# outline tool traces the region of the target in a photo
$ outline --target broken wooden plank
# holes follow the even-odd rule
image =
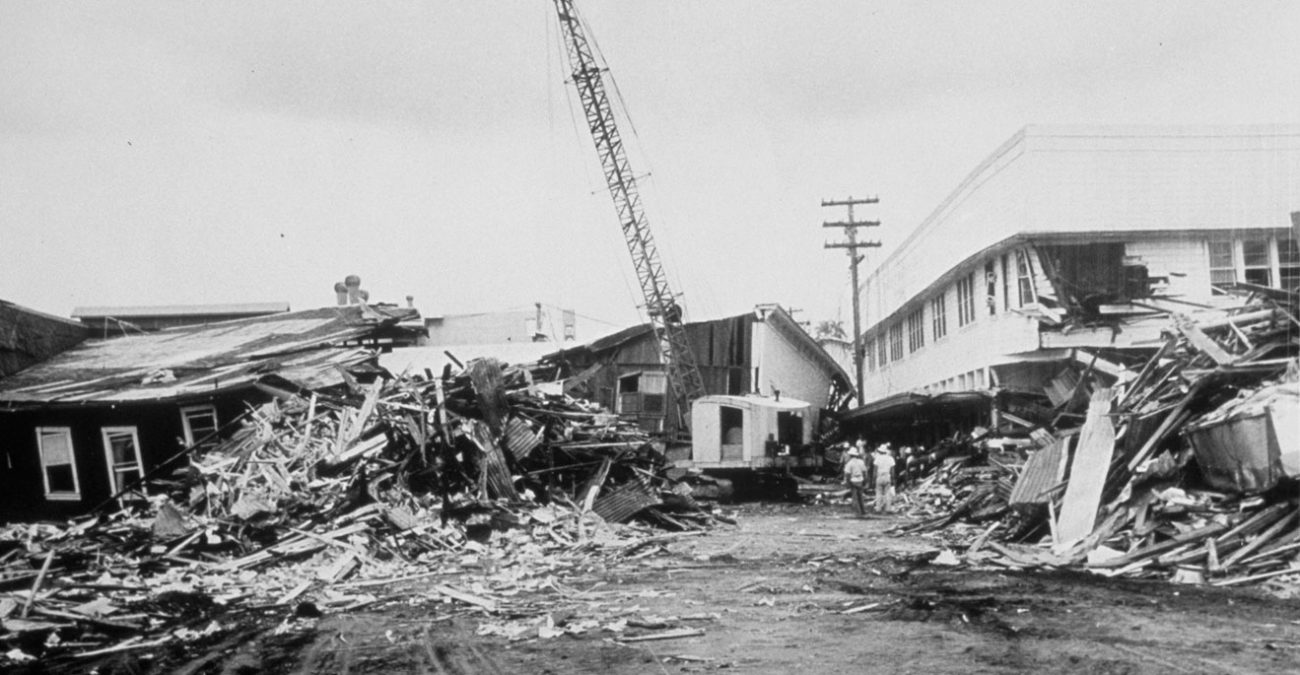
[[[1115,429],[1108,415],[1111,402],[1111,389],[1102,387],[1094,392],[1091,398],[1085,422],[1080,434],[1071,469],[1069,483],[1062,501],[1057,529],[1062,542],[1073,542],[1084,538],[1094,529],[1105,481],[1107,477],[1115,444]]]
[[[694,637],[706,635],[703,630],[695,629],[681,628],[645,635],[623,638],[618,641],[631,643],[660,640],[675,639],[689,637]]]
[[[1229,353],[1215,341],[1204,333],[1202,329],[1185,316],[1176,315],[1175,326],[1196,349],[1210,357],[1219,365],[1231,365],[1238,359]]]
[[[1207,526],[1181,534],[1163,542],[1140,548],[1118,557],[1113,558],[1088,564],[1090,568],[1105,568],[1120,567],[1152,557],[1158,554],[1180,546],[1209,538],[1225,530],[1227,526],[1221,523],[1214,523]]]

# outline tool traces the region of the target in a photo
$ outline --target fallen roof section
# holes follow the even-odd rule
[[[254,384],[261,375],[279,371],[289,373],[296,382],[337,382],[336,369],[369,358],[369,352],[357,348],[362,341],[413,336],[420,330],[397,325],[419,316],[415,310],[359,305],[333,307],[237,320],[202,326],[176,328],[148,334],[88,342],[6,380],[0,387],[0,403],[12,408],[22,404],[150,401],[225,391]]]
[[[89,318],[106,318],[131,319],[145,317],[169,317],[223,315],[238,315],[259,316],[268,314],[289,312],[290,308],[289,302],[261,302],[259,303],[247,303],[147,306],[95,306],[74,308],[71,316],[78,319]]]

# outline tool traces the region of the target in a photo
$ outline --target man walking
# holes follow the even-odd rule
[[[885,513],[889,512],[892,506],[893,488],[893,478],[892,474],[896,463],[887,442],[877,447],[873,461],[875,472],[875,509],[879,512]]]
[[[866,486],[868,469],[863,457],[862,451],[857,447],[853,447],[847,453],[848,460],[844,465],[843,472],[844,482],[848,485],[853,497],[856,510],[859,516],[865,515],[864,492]]]

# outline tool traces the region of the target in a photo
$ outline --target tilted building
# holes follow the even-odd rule
[[[992,153],[869,275],[860,289],[867,326],[863,335],[866,406],[845,419],[861,423],[922,402],[980,402],[971,392],[1012,391],[1048,396],[1065,364],[1079,360],[1077,349],[1154,349],[1170,312],[1191,312],[1229,300],[1222,292],[1234,283],[1293,290],[1300,286],[1300,258],[1292,215],[1300,204],[1300,126],[1241,126],[1174,128],[1130,127],[1026,127]]]

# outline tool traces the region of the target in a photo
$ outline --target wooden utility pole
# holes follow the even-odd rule
[[[879,227],[880,221],[855,221],[854,216],[854,205],[878,204],[878,197],[855,199],[851,196],[844,200],[822,200],[822,207],[847,206],[848,221],[838,222],[823,222],[823,228],[843,228],[847,236],[847,242],[827,242],[825,248],[845,248],[849,256],[852,288],[853,324],[853,353],[856,383],[856,395],[859,406],[864,403],[863,355],[861,341],[860,293],[858,267],[864,256],[858,253],[858,249],[881,247],[880,241],[857,241],[857,227]]]

